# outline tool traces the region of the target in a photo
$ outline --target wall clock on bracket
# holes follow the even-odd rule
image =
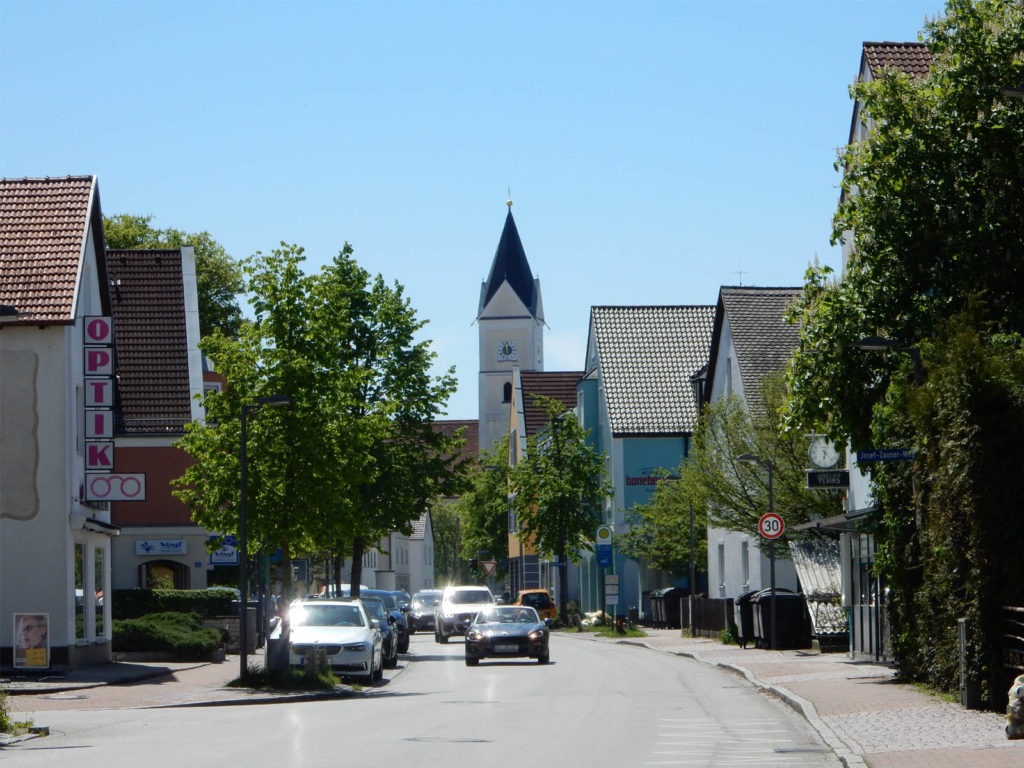
[[[503,340],[498,343],[497,358],[498,362],[514,362],[518,361],[518,345],[516,341],[510,340]]]
[[[808,457],[810,461],[815,467],[823,469],[832,468],[838,463],[839,457],[839,453],[834,444],[822,435],[817,435],[813,437],[808,450]]]

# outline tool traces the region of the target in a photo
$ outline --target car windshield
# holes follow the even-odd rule
[[[549,597],[546,593],[527,593],[522,596],[521,602],[525,605],[537,608],[548,608],[551,604]]]
[[[474,624],[514,624],[539,623],[539,617],[534,608],[524,607],[510,607],[501,606],[481,611],[474,620]]]
[[[359,627],[366,626],[362,612],[357,605],[320,605],[304,603],[293,608],[290,613],[291,626],[346,626]]]
[[[384,604],[379,598],[367,597],[362,599],[363,604],[369,614],[373,618],[380,620],[386,620],[387,614]]]
[[[386,607],[390,611],[395,611],[400,610],[394,595],[389,592],[373,590],[371,590],[366,591],[366,595],[370,597],[374,597],[382,600]]]
[[[414,608],[428,608],[436,606],[440,603],[440,594],[436,594],[434,595],[420,595],[414,596],[412,603]]]
[[[450,602],[454,604],[480,604],[493,602],[493,597],[489,591],[485,589],[483,590],[474,590],[458,591],[453,593],[450,598]]]

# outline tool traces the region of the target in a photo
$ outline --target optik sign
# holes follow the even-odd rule
[[[90,316],[85,318],[83,345],[84,357],[86,483],[84,496],[86,501],[145,501],[145,477],[144,473],[122,474],[114,473],[113,409],[114,401],[113,328],[112,317]]]

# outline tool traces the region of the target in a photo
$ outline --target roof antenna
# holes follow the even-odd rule
[[[507,197],[508,197],[506,204],[510,210],[513,204],[511,197],[510,184],[508,188],[508,193]]]

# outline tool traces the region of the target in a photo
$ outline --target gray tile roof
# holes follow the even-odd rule
[[[183,432],[185,424],[192,420],[183,271],[181,250],[170,250],[108,250],[107,257],[116,348],[119,403],[118,431],[126,434]]]
[[[798,344],[798,326],[787,324],[783,319],[786,311],[801,294],[803,289],[794,287],[739,287],[723,286],[720,291],[714,326],[714,336],[708,375],[709,381],[713,380],[723,324],[728,321],[743,388],[751,415],[761,416],[765,413],[761,385],[768,374],[783,369]]]
[[[697,408],[690,377],[708,361],[715,307],[711,306],[596,306],[591,308],[590,332],[597,357],[609,414],[609,425],[613,436],[646,435],[676,435],[692,433],[697,422]]]
[[[97,181],[95,176],[70,176],[58,178],[0,179],[0,304],[15,306],[20,314],[17,322],[35,325],[71,324],[76,320],[73,316],[81,262],[85,252],[90,225],[103,297],[106,301],[102,225]]]
[[[412,521],[412,531],[408,538],[412,540],[424,540],[427,520],[430,513],[425,510],[417,520]]]

